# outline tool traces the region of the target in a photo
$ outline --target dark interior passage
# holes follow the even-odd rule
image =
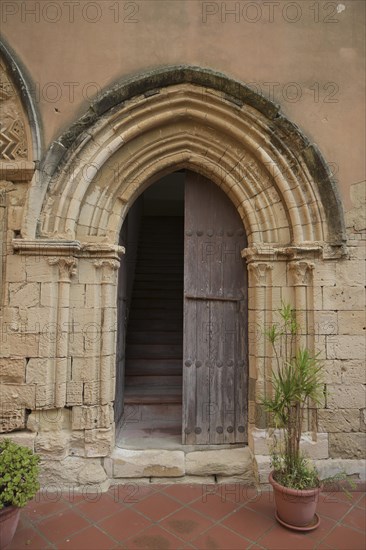
[[[120,242],[126,249],[119,275],[118,311],[119,323],[117,354],[117,372],[115,410],[119,442],[125,446],[138,447],[154,437],[155,445],[160,446],[156,438],[162,438],[162,445],[180,443],[182,424],[182,371],[183,349],[183,287],[184,263],[184,172],[176,172],[165,177],[149,187],[137,200],[131,208],[122,229]]]
[[[181,403],[182,399],[183,307],[183,241],[184,219],[179,216],[158,216],[142,215],[132,296],[127,329],[125,375],[125,404]]]

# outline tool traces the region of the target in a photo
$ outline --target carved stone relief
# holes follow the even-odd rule
[[[28,159],[28,141],[25,126],[22,108],[14,87],[9,77],[3,64],[0,59],[0,110],[1,114],[0,121],[0,160],[6,161],[21,160]]]

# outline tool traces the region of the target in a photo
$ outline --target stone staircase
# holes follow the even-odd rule
[[[124,406],[159,405],[175,404],[181,408],[182,398],[183,311],[184,233],[184,221],[182,217],[142,217],[133,290],[130,310],[126,344],[125,391]]]

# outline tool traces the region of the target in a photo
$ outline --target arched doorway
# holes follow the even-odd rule
[[[42,361],[42,384],[34,384],[35,399],[29,408],[59,408],[70,419],[71,430],[65,436],[72,451],[82,457],[110,457],[114,448],[115,424],[114,408],[116,380],[117,298],[117,275],[124,251],[118,243],[123,222],[133,203],[152,183],[175,170],[190,170],[210,180],[232,204],[244,227],[248,245],[240,251],[248,269],[248,412],[244,430],[248,428],[248,445],[256,454],[255,436],[266,424],[260,400],[269,378],[272,357],[262,334],[256,334],[257,327],[271,323],[283,297],[291,301],[300,315],[306,311],[305,337],[308,347],[315,349],[314,330],[323,308],[314,275],[345,254],[345,232],[340,200],[326,164],[317,149],[279,112],[279,108],[244,86],[210,70],[186,67],[173,67],[137,77],[107,92],[93,105],[92,109],[51,146],[32,182],[27,198],[20,238],[13,240],[14,253],[32,256],[42,253],[41,264],[28,270],[41,287],[42,302],[47,309],[47,322],[62,328],[60,339],[47,340],[38,352]],[[191,373],[202,372],[199,357],[187,357],[193,364],[185,366]],[[122,459],[119,477],[136,477]],[[194,435],[200,435],[201,424],[192,422]],[[78,438],[77,448],[73,447],[74,436]],[[214,429],[225,426],[217,421]],[[187,471],[183,463],[180,473]]]
[[[141,444],[145,438],[154,446],[169,446],[175,443],[214,445],[246,442],[247,392],[247,292],[246,271],[241,254],[247,243],[241,219],[232,203],[217,186],[204,177],[189,171],[182,170],[164,177],[147,189],[132,206],[122,227],[120,242],[127,250],[119,272],[117,369],[115,406],[116,420],[120,425],[117,441],[121,446]]]

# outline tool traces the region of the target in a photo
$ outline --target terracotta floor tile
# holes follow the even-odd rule
[[[360,507],[366,508],[366,494],[362,494],[362,495],[358,502],[357,501],[357,506]]]
[[[249,501],[245,504],[245,508],[247,508],[264,515],[273,520],[275,513],[275,507],[273,493],[270,493],[263,493],[256,498]]]
[[[6,550],[20,550],[24,549],[35,550],[41,550],[51,548],[51,546],[48,541],[40,535],[31,527],[26,527],[28,528],[20,529],[18,528],[15,534],[12,542],[10,546],[8,546]]]
[[[156,525],[149,528],[135,536],[127,540],[125,544],[128,550],[140,549],[149,550],[182,550],[187,547],[186,542],[181,540],[175,536]]]
[[[34,525],[34,521],[31,521],[27,516],[25,512],[25,508],[22,508],[19,519],[19,521],[17,529],[20,530],[24,528],[32,527]]]
[[[61,498],[56,501],[48,501],[43,499],[39,501],[33,499],[24,509],[24,514],[28,517],[33,521],[39,521],[45,518],[64,511],[70,508],[64,499]]]
[[[273,494],[240,484],[200,485],[137,485],[134,481],[113,487],[106,493],[100,494],[64,493],[40,493],[21,513],[20,523],[13,543],[9,550],[49,548],[55,550],[109,550],[116,547],[126,550],[137,548],[150,550],[215,548],[223,550],[240,548],[254,550],[280,549],[305,550],[310,547],[319,550],[365,550],[365,511],[366,497],[364,493],[354,491],[352,502],[340,492],[322,494],[317,508],[322,522],[317,530],[304,534],[293,532],[282,527],[274,520],[274,509]]]
[[[366,533],[366,513],[364,509],[354,507],[342,520],[342,524],[344,524],[350,527],[361,530]]]
[[[365,550],[366,546],[366,537],[365,533],[360,532],[342,525],[335,528],[328,536],[324,538],[323,542],[329,545],[334,550]]]
[[[317,545],[316,541],[308,536],[308,534],[298,533],[285,528],[277,524],[262,538],[258,541],[260,545],[267,549],[280,550],[292,550],[296,549],[307,550],[311,550]]]
[[[66,537],[56,542],[56,548],[64,550],[109,550],[118,547],[118,543],[112,540],[113,539],[103,532],[96,526],[91,526],[75,534]]]
[[[319,541],[325,537],[337,524],[336,520],[324,516],[320,516],[320,524],[318,528],[313,531],[308,532],[306,535],[307,536],[315,541]]]
[[[241,508],[233,513],[233,514],[224,520],[223,520],[222,524],[230,528],[249,539],[255,541],[261,536],[270,528],[275,525],[275,520],[258,514],[246,508]]]
[[[342,491],[339,491],[335,492],[321,493],[320,498],[321,500],[324,496],[325,498],[326,503],[327,502],[335,500],[347,503],[351,505],[355,505],[360,499],[362,497],[362,493],[358,492],[350,492],[346,493]]]
[[[203,534],[193,541],[195,548],[200,549],[221,549],[240,550],[248,548],[252,543],[252,542],[239,535],[234,533],[230,530],[221,525],[215,525],[210,528]]]
[[[178,500],[183,503],[189,503],[203,497],[201,495],[205,494],[207,486],[199,485],[172,485],[164,488],[162,492]]]
[[[63,495],[63,499],[66,503],[70,505],[74,505],[80,502],[85,500],[85,494],[75,491],[70,490],[70,492],[66,493]],[[97,498],[100,493],[99,493],[91,492],[93,493],[88,493],[88,498]]]
[[[239,483],[234,484],[230,483],[231,484],[221,484],[218,486],[218,490],[223,500],[230,500],[238,504],[243,504],[250,500],[254,498],[260,498],[262,494],[261,490],[250,486]]]
[[[46,538],[52,542],[72,534],[89,525],[89,523],[77,513],[73,510],[66,510],[65,512],[61,512],[48,518],[41,520],[37,525],[37,527]]]
[[[150,519],[154,521],[159,521],[168,515],[174,512],[183,506],[182,505],[165,494],[157,493],[149,496],[137,504],[134,508],[146,516]]]
[[[75,508],[83,515],[92,521],[96,521],[97,522],[119,511],[125,507],[123,503],[116,502],[108,493],[104,493],[97,501],[84,500],[78,503]]]
[[[139,485],[131,480],[131,483],[128,483],[120,485],[115,485],[109,489],[108,493],[116,502],[120,502],[127,505],[133,505],[140,501],[148,496],[158,492],[158,488],[153,485]]]
[[[338,520],[341,518],[351,509],[352,505],[347,502],[336,500],[333,495],[329,495],[326,499],[320,499],[317,508],[317,512],[320,516],[324,516],[332,518]]]
[[[151,522],[146,519],[140,514],[129,508],[127,508],[99,522],[98,527],[112,536],[119,541],[123,541],[132,536],[147,528],[151,525]]]
[[[160,525],[170,532],[187,541],[191,541],[208,528],[212,524],[211,520],[202,516],[189,508],[184,508],[162,521]]]
[[[196,500],[195,502],[190,504],[190,508],[200,512],[205,515],[213,519],[218,520],[226,516],[231,513],[238,508],[239,505],[231,501],[227,500],[222,500],[221,496],[217,494],[213,495],[206,495],[201,499]]]

